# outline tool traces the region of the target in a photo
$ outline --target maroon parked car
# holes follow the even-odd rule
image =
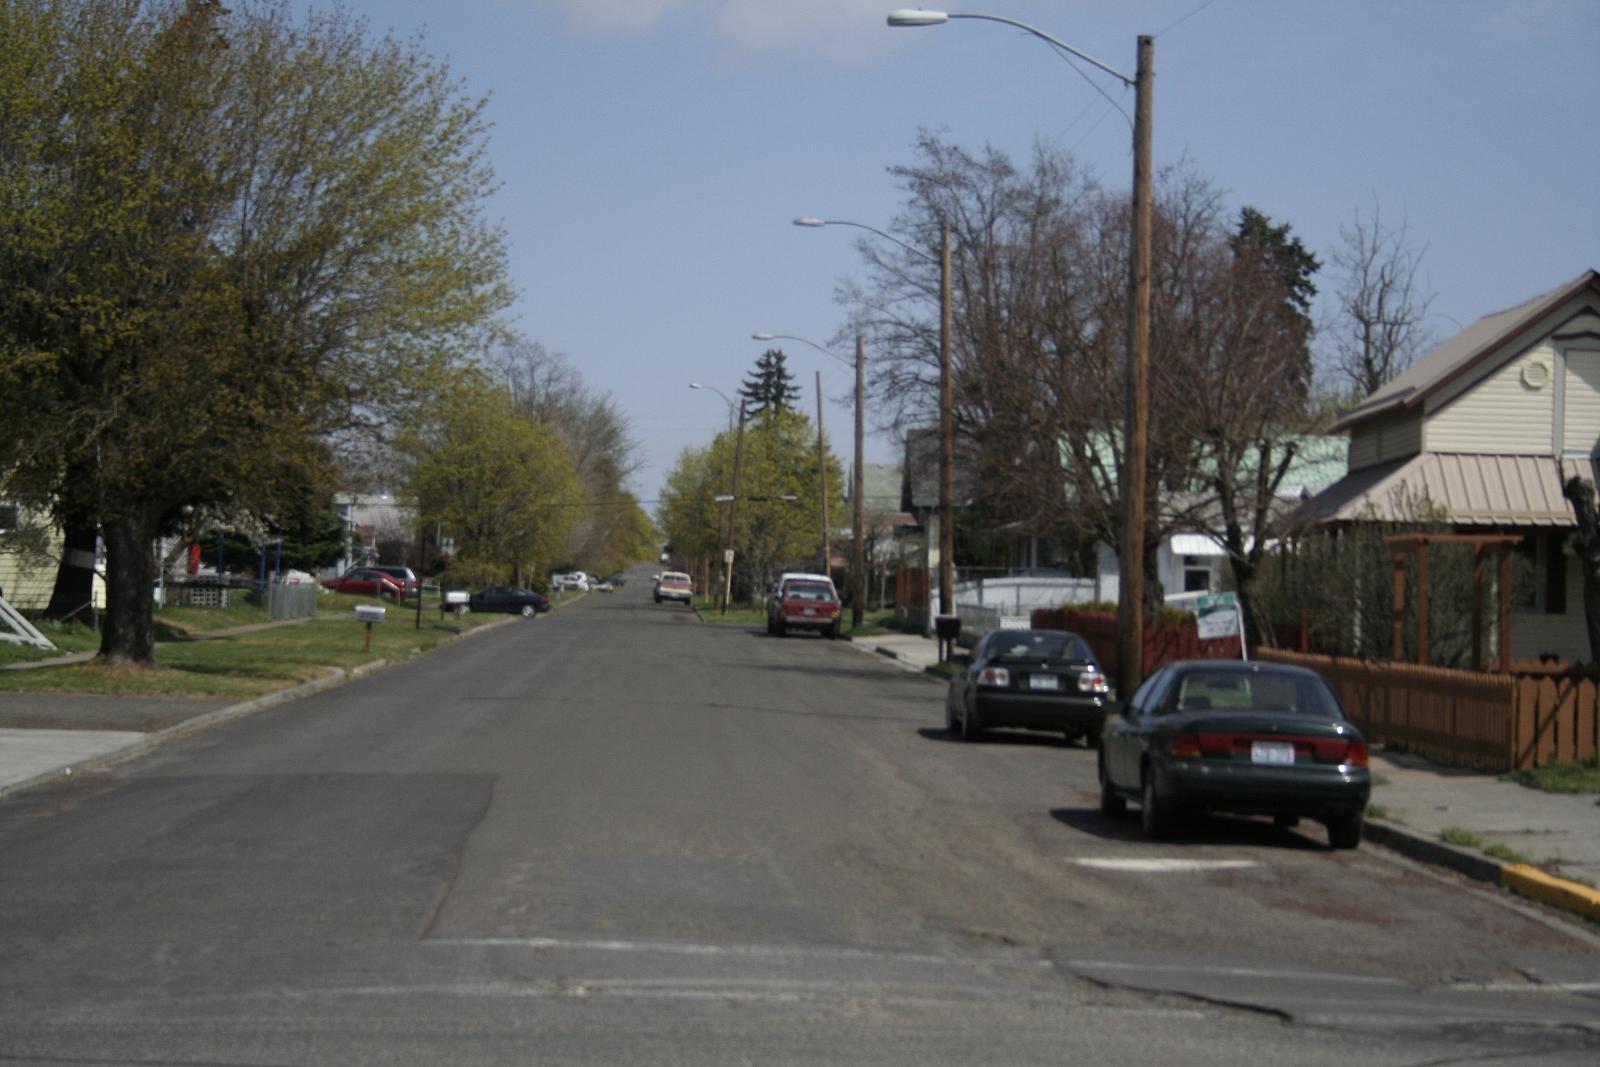
[[[369,567],[358,567],[337,578],[325,580],[321,583],[324,587],[337,592],[390,598],[398,600],[404,596],[404,589],[400,582],[382,571]]]

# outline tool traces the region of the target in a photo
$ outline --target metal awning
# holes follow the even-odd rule
[[[1370,521],[1412,521],[1418,519],[1417,506],[1427,503],[1443,512],[1446,520],[1460,525],[1569,527],[1575,525],[1574,513],[1561,492],[1563,482],[1574,475],[1593,480],[1592,464],[1586,460],[1560,459],[1550,456],[1429,453],[1353,472],[1306,503],[1300,516],[1319,523]]]

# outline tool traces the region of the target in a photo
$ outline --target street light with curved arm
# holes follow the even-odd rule
[[[899,246],[905,250],[927,261],[937,263],[938,258],[880,229],[869,225],[847,220],[825,219],[813,216],[800,216],[791,221],[793,225],[805,228],[818,228],[826,226],[846,226],[862,229],[877,235]]]
[[[856,341],[855,380],[853,508],[852,579],[852,626],[859,629],[863,620],[865,588],[864,513],[864,412],[865,356],[864,338],[858,334]],[[786,339],[803,343],[846,365],[851,365],[849,361],[821,344],[801,336],[756,332],[751,335],[753,340],[763,341]]]
[[[1143,676],[1143,627],[1145,498],[1148,458],[1148,380],[1152,247],[1152,135],[1154,44],[1151,35],[1138,36],[1136,76],[1132,78],[1030,25],[1004,16],[898,9],[887,17],[889,27],[927,27],[960,18],[997,22],[1017,28],[1108,73],[1135,89],[1133,204],[1125,427],[1126,454],[1122,472],[1122,518],[1118,610],[1119,684],[1124,695],[1130,693]]]

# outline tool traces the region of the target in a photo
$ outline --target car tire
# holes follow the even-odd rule
[[[1359,847],[1364,827],[1364,815],[1359,811],[1329,819],[1326,823],[1330,847],[1337,850],[1350,850]]]
[[[979,740],[983,732],[983,728],[978,722],[976,717],[970,708],[964,708],[960,720],[960,736],[964,741],[971,742]]]
[[[840,621],[836,619],[829,627],[826,632],[827,636],[830,640],[837,640],[841,635],[841,625]]]
[[[1118,818],[1124,816],[1127,811],[1127,800],[1115,790],[1109,778],[1102,758],[1099,762],[1099,775],[1101,791],[1100,798],[1100,812],[1103,817],[1110,818]]]
[[[530,618],[537,612],[532,604],[524,604],[519,611],[523,618]]]
[[[653,599],[658,606],[662,602],[662,598],[658,595]]]
[[[1154,773],[1147,767],[1141,782],[1141,829],[1146,838],[1162,838],[1170,832],[1171,818],[1166,805],[1156,793]]]
[[[787,636],[787,625],[785,620],[780,617],[776,623],[776,635],[781,638]]]

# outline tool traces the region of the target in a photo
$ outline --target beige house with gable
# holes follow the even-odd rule
[[[1576,521],[1560,487],[1573,474],[1592,480],[1600,450],[1600,275],[1591,270],[1557,288],[1507,310],[1484,317],[1434,349],[1398,377],[1360,403],[1333,428],[1349,432],[1349,475],[1311,500],[1306,510],[1320,523],[1337,524],[1372,518],[1403,520],[1403,501],[1426,499],[1466,533],[1519,534],[1536,575],[1534,598],[1517,606],[1512,621],[1513,657],[1526,658],[1552,653],[1567,659],[1589,659],[1583,611],[1582,574],[1566,540]]]

